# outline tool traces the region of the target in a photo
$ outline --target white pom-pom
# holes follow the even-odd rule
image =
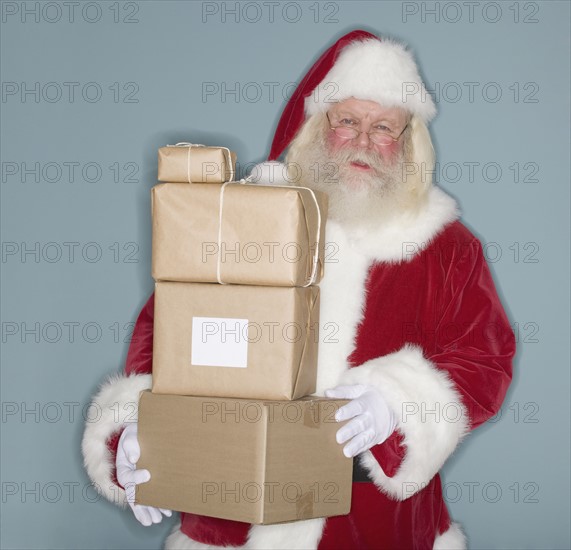
[[[287,166],[283,163],[276,161],[266,161],[255,165],[249,176],[249,181],[263,185],[293,185],[292,181],[288,180],[288,175]]]

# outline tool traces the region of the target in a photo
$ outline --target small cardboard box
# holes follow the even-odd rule
[[[221,183],[234,180],[235,175],[236,153],[224,147],[211,147],[184,142],[159,148],[158,155],[158,180],[165,182],[202,183]]]
[[[164,183],[154,187],[151,194],[152,212],[152,275],[155,280],[243,284],[277,286],[305,286],[319,283],[323,275],[325,251],[325,230],[327,211],[327,195],[305,188],[233,183],[225,184],[188,184]]]
[[[348,401],[309,397],[295,401],[266,401],[158,395],[146,391],[142,393],[139,405],[138,430],[141,454],[137,467],[148,469],[152,475],[150,481],[136,487],[136,503],[185,512],[257,524],[268,524],[346,514],[350,511],[352,482],[352,459],[346,458],[334,436],[341,425],[334,420],[334,413]]]
[[[276,287],[169,282],[157,282],[155,286],[155,299],[153,357],[153,392],[164,394],[293,400],[313,393],[316,387],[319,328],[319,287]]]

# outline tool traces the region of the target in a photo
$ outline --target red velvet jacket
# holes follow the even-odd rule
[[[373,447],[363,461],[376,483],[354,483],[350,515],[328,518],[324,524],[318,549],[358,548],[432,548],[436,537],[447,530],[450,524],[437,471],[467,430],[478,426],[496,413],[502,402],[511,378],[511,361],[515,351],[514,336],[498,297],[479,242],[462,224],[453,221],[426,247],[408,247],[411,257],[399,262],[363,262],[367,267],[363,283],[366,289],[361,318],[355,325],[355,335],[348,334],[354,345],[347,362],[352,368],[338,367],[342,372],[336,382],[376,384],[384,394],[394,385],[405,397],[390,403],[400,414],[399,427],[385,443]],[[182,513],[181,531],[198,542],[214,545],[242,546],[252,534],[248,524]],[[152,295],[138,317],[128,354],[126,375],[144,375],[152,373],[153,299]],[[336,266],[326,266],[330,271],[322,285],[322,297],[341,291],[335,273]],[[430,433],[427,441],[415,440],[414,429],[406,433],[415,420],[420,427]],[[322,306],[322,327],[338,313]],[[331,357],[339,352],[320,344],[320,354]],[[117,433],[106,442],[113,455],[119,437]],[[408,455],[414,460],[420,454],[419,464],[405,464]],[[339,314],[345,316],[349,310],[341,304]],[[322,380],[321,385],[331,387],[335,381]],[[343,290],[350,297],[355,287]],[[339,297],[329,301],[339,306]],[[331,280],[330,288],[325,284],[328,276]],[[439,444],[447,448],[437,453]]]

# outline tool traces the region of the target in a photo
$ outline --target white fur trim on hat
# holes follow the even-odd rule
[[[90,415],[91,419],[87,419],[86,426],[82,442],[82,450],[85,468],[97,491],[110,501],[122,507],[126,506],[125,491],[113,483],[112,475],[114,466],[111,455],[107,447],[107,439],[129,422],[137,422],[139,396],[140,392],[151,388],[152,376],[148,375],[115,375],[109,378],[102,386],[90,405]]]
[[[265,161],[254,166],[248,177],[248,181],[263,185],[274,185],[278,186],[287,185],[293,185],[293,182],[289,179],[287,165],[278,161]]]
[[[368,39],[355,41],[343,49],[332,68],[323,80],[305,100],[305,111],[307,116],[328,110],[331,104],[353,97],[357,99],[374,101],[385,107],[401,107],[418,116],[426,123],[436,115],[436,108],[421,79],[414,58],[404,45],[387,39]]]
[[[419,347],[408,344],[398,351],[366,362],[360,366],[349,369],[341,378],[340,385],[362,384],[374,386],[380,391],[397,419],[397,428],[404,436],[405,456],[394,477],[387,477],[370,451],[363,453],[360,459],[363,466],[369,471],[374,482],[384,493],[398,500],[405,500],[426,487],[469,430],[469,416],[454,383],[446,372],[424,357]]]

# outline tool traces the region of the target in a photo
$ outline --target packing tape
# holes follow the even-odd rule
[[[320,423],[321,415],[321,409],[319,401],[310,401],[305,403],[303,421],[304,426],[310,428],[318,428]]]
[[[298,520],[312,518],[314,517],[313,510],[313,503],[314,495],[313,491],[308,491],[310,492],[303,493],[296,503],[296,516]]]

